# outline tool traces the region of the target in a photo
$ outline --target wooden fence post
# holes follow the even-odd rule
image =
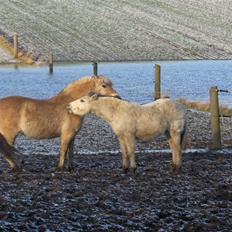
[[[217,87],[211,87],[210,90],[210,104],[211,120],[212,138],[212,143],[210,148],[213,149],[220,149],[221,147],[221,141],[220,124],[219,106],[218,95],[218,91]]]
[[[98,64],[95,62],[93,62],[93,75],[97,76],[98,74]]]
[[[14,33],[13,38],[13,49],[14,55],[13,53],[14,57],[14,58],[18,58],[18,34],[16,33]]]
[[[50,53],[48,58],[49,68],[49,74],[53,74],[53,55],[54,54]]]
[[[161,69],[160,65],[156,64],[155,65],[155,100],[159,99],[161,95],[161,87],[159,86],[161,86],[160,82],[161,84],[160,77]]]

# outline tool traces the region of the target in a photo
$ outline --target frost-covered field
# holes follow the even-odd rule
[[[40,1],[16,0],[12,1],[6,0],[0,0],[0,31],[11,35],[14,31],[19,33],[21,43],[28,52],[36,58],[44,59],[49,51],[53,51],[56,60],[119,60],[166,59],[232,59],[232,29],[231,25],[232,21],[232,6],[231,1],[223,0],[219,1],[203,0],[191,0],[187,1],[171,0],[164,0],[160,1],[150,0],[140,0],[126,1],[106,0],[102,1],[98,0],[58,0]]]

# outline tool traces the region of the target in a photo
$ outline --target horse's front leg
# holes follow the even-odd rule
[[[68,114],[66,120],[65,118],[61,133],[60,144],[60,155],[58,167],[59,170],[63,170],[64,168],[65,160],[67,153],[68,155],[68,168],[70,171],[73,170],[73,151],[74,141],[76,133],[80,130],[82,124],[82,120],[79,116],[71,115]]]
[[[70,133],[64,132],[61,134],[60,149],[60,155],[59,159],[58,170],[62,170],[64,169],[65,159],[68,152],[68,150],[70,147],[71,145],[71,151],[69,153],[69,162],[71,158],[72,159],[73,148],[73,144],[75,136],[75,133]],[[73,165],[72,161],[71,162]]]
[[[74,171],[73,155],[73,151],[75,136],[74,137],[70,142],[67,154],[68,168],[68,170],[71,171],[69,172]]]

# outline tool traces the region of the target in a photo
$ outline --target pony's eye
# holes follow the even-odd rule
[[[106,88],[106,85],[103,84],[102,87],[105,88]]]
[[[79,101],[84,102],[84,100],[82,99]]]

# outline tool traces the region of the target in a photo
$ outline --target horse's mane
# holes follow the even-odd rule
[[[58,93],[58,95],[62,93],[66,92],[72,88],[77,85],[81,85],[86,83],[89,82],[95,81],[101,79],[103,83],[105,83],[107,85],[112,86],[112,81],[107,78],[103,76],[88,76],[84,77],[81,77],[83,78],[74,81],[66,86],[63,90]]]

